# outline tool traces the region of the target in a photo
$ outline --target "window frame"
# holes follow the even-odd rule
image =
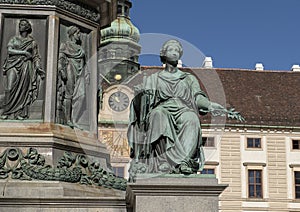
[[[300,151],[300,144],[300,139],[292,138],[291,141],[291,150],[296,151]],[[295,150],[294,145],[294,141],[298,141],[298,146],[299,148],[296,148]]]
[[[248,170],[247,168],[247,198],[250,199],[262,199],[264,198],[263,189],[263,170],[259,169],[253,169],[249,168]],[[254,185],[253,183],[254,189],[254,194],[255,194],[254,196],[250,196],[250,171],[254,171]],[[256,193],[256,188],[257,184],[260,184],[261,190],[261,197],[258,197]],[[260,178],[261,183],[256,183],[256,172],[260,172]]]
[[[216,146],[216,140],[215,136],[202,136],[202,143],[205,137],[206,139],[206,140],[203,146],[203,147],[208,148],[215,148]],[[209,143],[208,141],[210,140],[211,141],[209,142],[213,142],[213,145],[211,146],[206,145]],[[211,140],[209,139],[213,139]]]
[[[120,177],[124,178],[125,176],[125,167],[123,166],[112,166],[112,170],[114,174],[118,177]],[[116,174],[120,172],[117,171],[120,169],[123,169],[123,176],[120,176]],[[116,168],[116,172],[115,170]]]
[[[202,171],[200,171],[200,174],[203,175],[207,175],[207,174],[213,175],[217,174],[214,172],[216,172],[215,168],[209,167],[204,167]],[[213,170],[213,173],[212,174],[210,173],[203,173],[202,174],[203,170]]]
[[[260,137],[252,137],[248,136],[250,137],[246,137],[245,142],[246,149],[251,150],[262,150],[262,138]],[[248,140],[251,139],[253,139],[253,146],[248,146],[248,142],[249,144]],[[256,143],[256,139],[259,139],[260,144],[259,147],[256,147],[255,145]]]
[[[298,184],[296,184],[296,172],[298,172],[300,174],[300,170],[294,170],[293,173],[293,183],[294,195],[294,199],[298,201],[299,199],[300,201],[300,194],[299,192],[299,197],[297,197],[297,193],[296,190],[298,186],[300,189],[300,183]],[[299,177],[300,180],[300,175]]]

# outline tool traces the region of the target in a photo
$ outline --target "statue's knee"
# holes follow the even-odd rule
[[[155,109],[151,111],[150,116],[150,117],[154,118],[155,117],[159,117],[159,118],[163,117],[167,115],[167,111],[161,108],[157,109]]]
[[[200,124],[199,119],[199,118],[195,113],[191,112],[187,112],[183,114],[182,113],[181,120],[184,123],[186,123],[190,125],[198,125]]]

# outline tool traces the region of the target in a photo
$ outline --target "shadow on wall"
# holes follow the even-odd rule
[[[4,101],[4,94],[0,94],[0,115],[2,113],[3,109],[2,109]]]
[[[3,106],[4,100],[4,94],[0,94],[0,111],[1,111]]]

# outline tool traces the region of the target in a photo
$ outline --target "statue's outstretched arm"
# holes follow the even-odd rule
[[[227,117],[231,119],[235,119],[241,122],[244,122],[245,120],[243,116],[237,111],[235,111],[235,108],[231,108],[227,109],[221,105],[217,103],[213,102],[210,102],[210,104],[207,110],[203,109],[200,109],[200,112],[207,113],[209,113],[208,112],[212,114],[212,116],[223,116],[227,115]]]

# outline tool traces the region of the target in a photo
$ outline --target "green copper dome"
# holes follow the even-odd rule
[[[118,0],[117,3],[117,19],[116,19],[112,22],[110,27],[101,30],[101,44],[103,44],[116,41],[121,41],[123,40],[127,42],[130,41],[134,43],[138,43],[140,38],[140,33],[138,29],[131,23],[129,16],[130,8],[132,7],[132,3],[128,0]]]
[[[122,16],[120,16],[112,22],[110,27],[101,30],[101,42],[115,41],[119,41],[122,39],[131,40],[135,42],[139,42],[140,37],[140,33],[138,29],[132,24],[129,18]]]

